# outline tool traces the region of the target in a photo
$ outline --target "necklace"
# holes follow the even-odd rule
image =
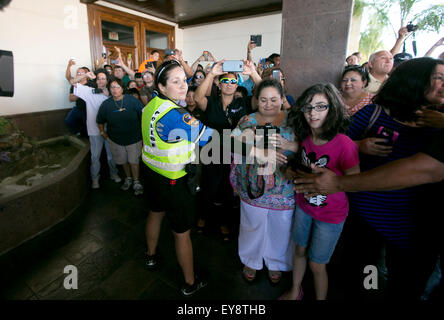
[[[113,98],[114,103],[116,107],[117,107],[119,112],[123,111],[126,109],[124,108],[123,107],[123,102],[124,98],[123,96],[121,102],[120,107],[118,106],[116,100]]]

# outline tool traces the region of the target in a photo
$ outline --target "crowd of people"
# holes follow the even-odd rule
[[[149,59],[137,70],[130,69],[123,61],[119,49],[116,65],[103,65],[92,73],[87,67],[78,68],[74,78],[70,71],[75,62],[69,60],[66,76],[71,85],[69,100],[76,103],[65,121],[75,134],[88,136],[91,148],[91,177],[93,189],[100,188],[100,155],[105,145],[111,179],[118,183],[122,181],[117,166],[121,166],[125,177],[120,189],[133,189],[135,196],[146,194],[150,207],[146,225],[147,268],[155,268],[162,262],[157,251],[161,223],[165,215],[170,223],[175,241],[176,255],[184,276],[183,295],[187,296],[206,286],[207,280],[195,272],[190,231],[195,227],[198,233],[215,232],[225,241],[230,241],[238,228],[238,254],[243,266],[241,273],[247,282],[255,281],[258,270],[266,268],[272,286],[280,281],[283,272],[293,271],[293,285],[279,299],[300,300],[304,297],[302,282],[308,264],[312,273],[316,299],[323,300],[329,296],[327,267],[339,239],[343,238],[348,279],[347,298],[364,298],[363,271],[366,265],[375,265],[387,274],[387,295],[392,299],[420,299],[429,278],[443,253],[443,240],[439,230],[440,213],[432,208],[430,198],[442,192],[442,143],[436,142],[444,127],[444,53],[437,59],[428,57],[414,58],[399,51],[408,30],[401,28],[394,48],[371,53],[367,62],[362,63],[359,51],[347,57],[341,77],[336,83],[307,84],[307,89],[296,99],[287,91],[285,70],[280,67],[280,54],[273,54],[255,64],[250,55],[256,44],[249,41],[242,72],[224,70],[224,59],[218,60],[207,50],[190,66],[178,48],[161,60],[158,50],[152,51]],[[385,185],[377,169],[388,167],[399,173],[397,166],[409,167],[424,153],[438,160],[438,177],[406,178],[411,172],[401,172]],[[429,51],[427,55],[444,43],[441,38]],[[355,176],[364,176],[361,187]]]

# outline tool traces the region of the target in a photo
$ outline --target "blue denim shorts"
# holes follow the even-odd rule
[[[293,239],[296,244],[304,248],[308,248],[308,257],[310,261],[320,264],[327,264],[330,260],[342,231],[343,227],[345,221],[339,224],[334,224],[320,221],[313,218],[298,207],[296,207],[293,226]]]

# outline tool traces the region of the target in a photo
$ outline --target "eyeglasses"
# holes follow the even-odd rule
[[[115,85],[114,86],[110,86],[111,89],[121,88],[121,86]]]
[[[320,105],[312,106],[308,104],[306,105],[304,105],[301,109],[302,112],[305,113],[312,112],[310,111],[315,110],[317,112],[321,112],[326,110],[330,107],[327,105]]]
[[[197,79],[201,79],[206,78],[202,75],[196,75],[195,78]]]
[[[229,83],[233,84],[237,84],[238,80],[237,82],[237,79],[231,78],[222,78],[221,80],[220,78],[220,83],[228,84]]]

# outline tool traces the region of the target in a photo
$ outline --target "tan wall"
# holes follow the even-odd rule
[[[86,6],[78,1],[68,0],[42,0],[38,1],[24,0],[15,0],[0,13],[0,49],[13,51],[14,57],[15,91],[13,98],[0,97],[0,115],[18,114],[48,110],[63,109],[73,105],[68,100],[69,85],[64,78],[67,63],[70,57],[75,57],[79,65],[91,66]]]
[[[86,66],[91,68],[91,60],[87,13],[86,5],[81,4],[79,0],[13,0],[10,5],[0,12],[0,49],[13,51],[14,57],[15,92],[12,98],[0,97],[0,116],[64,109],[72,107],[73,103],[68,102],[69,85],[65,78],[65,72],[68,61],[71,57],[76,58],[77,64],[71,68],[73,74],[78,66]],[[165,23],[166,21],[123,8],[110,5],[102,1],[96,3],[101,4]],[[176,27],[176,45],[181,48],[183,40],[182,31]]]
[[[262,34],[262,46],[253,49],[252,54],[253,61],[257,63],[260,58],[265,58],[273,53],[281,53],[281,41],[282,13],[269,15],[210,24],[183,29],[183,40],[184,58],[191,64],[202,54],[203,50],[208,50],[218,59],[226,58],[228,60],[246,59],[248,41],[250,40],[250,35]]]

